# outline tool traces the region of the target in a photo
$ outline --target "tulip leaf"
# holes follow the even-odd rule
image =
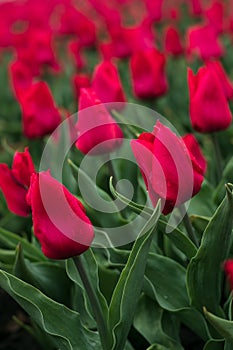
[[[201,337],[202,339],[207,340],[209,336],[207,326],[203,315],[197,310],[190,307],[186,286],[186,270],[179,264],[175,261],[167,257],[153,253],[150,253],[147,262],[143,290],[150,298],[155,299],[162,308],[170,312],[174,312],[181,321]]]
[[[10,249],[14,249],[15,251],[17,244],[18,246],[19,242],[24,250],[24,255],[32,261],[43,261],[47,260],[39,248],[29,242],[24,238],[14,233],[8,231],[2,228],[0,228],[0,244]]]
[[[6,272],[0,270],[0,286],[24,309],[38,326],[50,336],[51,342],[55,348],[63,350],[88,350],[93,347],[98,350],[101,350],[100,340],[97,334],[83,327],[80,321],[80,314],[54,301],[46,296],[37,289],[29,284]]]
[[[224,350],[224,340],[212,339],[210,339],[205,345],[203,349],[204,350]]]
[[[230,321],[219,317],[215,315],[210,312],[209,313],[205,307],[203,309],[205,316],[210,323],[218,332],[221,336],[225,338],[226,342],[227,340],[233,347],[233,321]]]
[[[174,339],[169,336],[164,332],[162,322],[164,311],[157,303],[150,298],[143,294],[139,301],[136,312],[134,320],[134,326],[145,338],[150,344],[158,344],[163,346],[167,349],[176,350],[181,350],[184,348],[179,344],[178,339]]]
[[[149,252],[151,242],[155,227],[160,215],[160,202],[159,202],[152,215],[141,231],[131,250],[128,260],[120,276],[112,296],[111,302],[109,308],[109,327],[112,332],[113,341],[111,349],[118,350],[123,350],[133,319],[136,307],[140,294],[142,286],[148,252]]]
[[[192,305],[196,307],[201,311],[204,305],[209,310],[218,315],[222,315],[222,311],[219,306],[221,297],[222,269],[222,264],[228,256],[232,241],[232,233],[233,217],[232,213],[233,209],[233,202],[232,185],[226,185],[227,193],[226,197],[216,211],[214,215],[211,219],[204,232],[200,247],[196,255],[192,259],[188,267],[187,280],[188,291]]]

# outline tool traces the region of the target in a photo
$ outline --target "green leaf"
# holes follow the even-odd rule
[[[218,332],[221,336],[225,338],[226,341],[230,342],[233,347],[233,321],[230,321],[219,317],[207,311],[208,310],[204,307],[203,309],[205,316],[210,323]]]
[[[204,305],[212,312],[218,315],[223,315],[219,305],[221,297],[222,277],[222,263],[228,256],[232,240],[232,233],[233,217],[232,213],[233,209],[233,204],[232,185],[226,185],[227,193],[226,197],[218,208],[207,226],[202,238],[201,245],[195,257],[191,261],[188,267],[187,278],[187,284],[190,298],[192,305],[196,307],[201,311]]]
[[[143,278],[145,270],[146,262],[155,226],[160,216],[160,202],[155,209],[151,217],[143,228],[134,244],[129,256],[127,263],[121,274],[113,294],[109,308],[109,327],[112,331],[113,341],[111,349],[118,350],[123,350],[133,319],[136,307],[140,294],[143,282]]]
[[[209,224],[210,218],[208,217],[197,215],[192,215],[190,218],[192,224],[194,228],[195,228],[199,235],[201,237],[207,226]]]
[[[32,261],[43,261],[47,260],[41,251],[36,247],[25,239],[14,233],[8,231],[2,228],[0,228],[0,243],[4,246],[10,249],[14,249],[15,250],[19,242],[24,250],[24,255]]]
[[[207,327],[203,315],[198,311],[190,307],[186,286],[186,270],[179,264],[175,261],[167,257],[152,253],[150,253],[148,258],[143,289],[148,296],[157,301],[162,308],[171,312],[175,312],[178,318],[188,327],[198,334],[202,339],[207,340],[209,336]]]
[[[30,316],[35,323],[49,335],[54,348],[65,350],[89,350],[93,347],[98,350],[101,350],[99,338],[97,334],[83,327],[80,321],[80,317],[78,313],[54,301],[46,296],[37,289],[29,284],[6,272],[0,270],[0,286],[25,310]]]
[[[205,345],[203,350],[224,350],[224,340],[222,340],[212,339],[208,341]]]
[[[183,232],[176,227],[171,232],[172,227],[164,220],[160,219],[159,222],[159,226],[163,229],[164,235],[169,238],[170,241],[189,259],[190,259],[196,254],[197,250],[196,246],[193,243]],[[169,226],[169,233],[166,233],[166,227]]]
[[[150,298],[145,295],[143,295],[140,299],[136,309],[136,313],[134,319],[134,326],[150,344],[158,344],[163,346],[167,349],[174,350],[182,350],[183,348],[177,340],[173,339],[164,332],[162,322],[164,311],[157,303]]]

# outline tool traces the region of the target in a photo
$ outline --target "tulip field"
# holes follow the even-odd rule
[[[220,350],[233,350],[233,121],[233,0],[227,0],[73,0],[0,0],[0,349],[65,350]]]

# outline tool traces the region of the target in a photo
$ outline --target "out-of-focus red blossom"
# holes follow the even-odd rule
[[[136,53],[131,57],[130,62],[130,68],[132,80],[133,90],[135,95],[139,98],[151,98],[159,96],[165,94],[168,88],[165,70],[165,66],[166,62],[164,54],[160,53],[157,49],[153,48],[155,49],[141,51]]]
[[[123,134],[120,128],[97,96],[94,90],[90,88],[88,89],[82,88],[79,101],[79,108],[78,121],[76,125],[76,128],[78,132],[78,136],[76,146],[79,150],[85,154],[89,153],[90,155],[94,155],[108,153],[114,150],[121,145],[123,136]]]
[[[200,16],[203,12],[203,7],[202,0],[187,0],[187,5],[189,6],[190,12],[193,16]]]
[[[111,42],[107,43],[102,43],[99,47],[104,59],[108,60],[113,57],[122,58],[126,58],[131,56],[135,52],[151,48],[154,46],[154,34],[151,27],[151,23],[145,20],[145,21],[138,25],[133,27],[127,27],[119,26],[113,27],[109,29],[109,33],[111,37]]]
[[[211,58],[217,58],[223,55],[223,49],[220,42],[217,34],[215,29],[211,25],[207,25],[198,25],[190,27],[187,32],[187,54],[189,55],[196,54],[205,61]]]
[[[227,276],[230,286],[231,290],[233,290],[233,259],[229,259],[224,262],[224,270]]]
[[[31,183],[27,197],[28,202],[32,209],[32,213],[34,232],[41,244],[44,255],[51,259],[66,259],[81,254],[89,248],[94,237],[93,227],[89,219],[86,215],[84,208],[80,201],[73,195],[60,183],[51,176],[49,172],[43,172],[31,175]]]
[[[193,128],[198,131],[204,133],[219,131],[228,128],[232,120],[231,112],[221,83],[217,74],[214,72],[212,67],[201,67],[195,76],[191,69],[188,69],[188,82],[190,98],[190,116]]]
[[[211,6],[207,9],[206,9],[204,14],[207,19],[209,22],[209,24],[213,26],[217,33],[222,33],[224,28],[224,6],[223,2],[216,0],[210,5]]]
[[[86,61],[84,57],[82,55],[82,48],[80,47],[80,43],[76,40],[71,40],[68,44],[68,49],[71,55],[74,60],[75,65],[78,70],[79,70],[85,67],[86,65]]]
[[[29,138],[39,138],[51,133],[57,128],[61,121],[61,118],[58,110],[54,102],[52,95],[48,86],[45,82],[41,81],[32,84],[21,97],[19,101],[21,108],[22,112],[23,124],[23,131],[25,135]]]
[[[91,80],[89,75],[82,73],[78,74],[75,74],[72,79],[72,83],[75,97],[76,97],[78,100],[80,96],[80,92],[81,88],[87,88],[91,86]]]
[[[157,22],[161,21],[162,17],[162,9],[164,1],[165,0],[145,0],[145,4],[147,9],[149,18],[150,18],[154,21]]]
[[[30,184],[30,179],[31,175],[35,172],[34,165],[27,147],[23,152],[16,152],[14,156],[11,170],[5,163],[0,164],[0,187],[5,197],[7,204],[9,210],[15,214],[21,216],[28,216],[31,210],[26,200],[27,191]]]
[[[150,199],[155,207],[160,197],[162,201],[163,214],[167,215],[173,210],[175,206],[179,206],[200,191],[204,177],[205,165],[203,168],[203,157],[197,143],[191,139],[186,138],[185,142],[171,131],[169,128],[164,126],[161,122],[157,121],[153,133],[142,133],[137,140],[132,140],[131,145],[134,155],[140,168],[149,193]]]
[[[60,67],[56,59],[54,50],[53,45],[53,34],[51,30],[35,29],[30,29],[30,27],[27,31],[17,36],[15,42],[15,46],[18,60],[19,60],[28,65],[31,69],[35,76],[39,75],[42,67],[45,65],[49,66],[57,71],[61,68]]]
[[[118,72],[117,68],[112,62],[108,61],[104,61],[96,66],[93,74],[92,83],[92,87],[98,97],[103,103],[114,102],[125,102],[126,98],[123,89]]]
[[[31,86],[33,79],[33,75],[29,67],[24,63],[21,61],[17,60],[8,65],[9,71],[10,81],[12,90],[19,101],[21,97],[24,92]]]
[[[122,14],[119,9],[113,6],[108,6],[107,7],[106,2],[93,0],[89,0],[89,2],[91,5],[100,16],[101,18],[106,24],[108,28],[113,27],[118,27],[121,25],[122,21],[121,16]]]
[[[77,37],[80,46],[91,46],[95,45],[96,41],[96,30],[95,25],[92,20],[72,6],[67,6],[65,10],[61,17],[60,24],[59,33],[65,35],[73,35]]]
[[[183,49],[180,37],[180,35],[177,28],[173,26],[169,25],[165,30],[164,44],[165,48],[165,52],[166,52],[175,56],[180,55],[183,53]]]
[[[231,81],[229,79],[220,61],[209,61],[206,63],[207,67],[208,67],[213,70],[214,73],[217,74],[218,77],[223,89],[225,95],[228,100],[230,100],[233,96],[233,85]]]

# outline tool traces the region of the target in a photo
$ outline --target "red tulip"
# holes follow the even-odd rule
[[[224,5],[222,2],[218,1],[215,0],[211,5],[205,12],[205,15],[209,22],[213,27],[216,31],[218,33],[222,33],[224,28]]]
[[[154,207],[160,197],[163,205],[163,212],[165,215],[171,212],[175,206],[178,206],[188,200],[200,190],[204,177],[204,173],[203,160],[197,143],[186,139],[186,143],[168,128],[157,120],[153,133],[142,133],[137,140],[132,140],[131,145],[133,152],[144,178],[149,194]]]
[[[205,133],[223,130],[228,128],[231,123],[232,118],[228,103],[218,76],[213,70],[212,68],[205,67],[201,67],[198,71],[197,75],[194,75],[191,69],[188,69],[188,82],[190,98],[190,116],[193,128],[200,132]]]
[[[21,61],[17,60],[15,61],[9,65],[9,71],[10,77],[11,87],[17,99],[20,100],[20,99],[22,95],[26,90],[28,88],[31,86],[33,79],[33,74],[30,68],[30,67]]]
[[[187,32],[187,51],[189,55],[194,53],[204,60],[207,60],[211,58],[217,58],[223,55],[223,49],[219,41],[218,36],[215,30],[212,26],[208,25],[195,25],[197,26],[190,27]]]
[[[130,63],[130,67],[133,87],[134,93],[137,97],[142,98],[151,98],[159,96],[165,94],[168,88],[167,83],[165,71],[165,56],[156,49],[152,49],[135,53],[131,58]]]
[[[224,269],[228,279],[230,286],[231,290],[233,290],[233,259],[228,259],[230,260],[226,260],[224,264]]]
[[[175,55],[173,56],[179,55],[183,53],[183,48],[181,43],[180,36],[177,29],[173,26],[170,26],[166,28],[165,35],[165,40],[164,38],[165,44],[165,51],[170,54]]]
[[[74,90],[74,94],[77,99],[79,99],[80,95],[80,92],[81,88],[86,88],[90,87],[91,83],[90,77],[88,75],[84,74],[75,74],[72,79],[73,88]]]
[[[78,136],[76,146],[79,150],[85,154],[90,153],[92,155],[106,153],[108,153],[112,151],[116,148],[120,146],[122,142],[123,134],[120,128],[97,96],[94,90],[82,88],[79,101],[79,106],[78,121],[76,125],[76,128],[78,132]]]
[[[25,136],[29,138],[35,138],[42,137],[53,132],[57,128],[61,121],[61,118],[57,108],[54,103],[53,98],[50,91],[48,86],[45,82],[41,81],[33,84],[28,88],[19,101],[21,105],[23,121],[23,127]]]
[[[187,0],[187,3],[190,7],[190,11],[192,15],[197,16],[201,15],[203,11],[203,9],[202,0]]]
[[[26,200],[27,191],[30,184],[30,177],[35,171],[32,159],[27,148],[26,148],[24,152],[16,152],[13,159],[12,170],[5,164],[0,164],[0,187],[6,199],[7,205],[10,211],[20,216],[26,216],[30,213],[31,209]]]
[[[220,62],[221,61],[208,61],[207,63],[207,67],[213,70],[213,71],[218,77],[223,89],[225,95],[228,100],[232,98],[233,96],[233,85],[229,79],[223,67]]]
[[[60,183],[51,176],[49,172],[42,172],[31,177],[31,183],[27,198],[32,210],[32,216],[35,235],[41,243],[43,253],[49,258],[54,259],[66,259],[81,254],[89,248],[94,236],[93,227],[85,212],[84,208],[80,201],[73,195]]]
[[[117,68],[114,64],[109,61],[104,61],[95,67],[94,74],[93,72],[92,87],[98,97],[103,103],[114,102],[125,102],[126,100],[123,89],[118,72]]]

